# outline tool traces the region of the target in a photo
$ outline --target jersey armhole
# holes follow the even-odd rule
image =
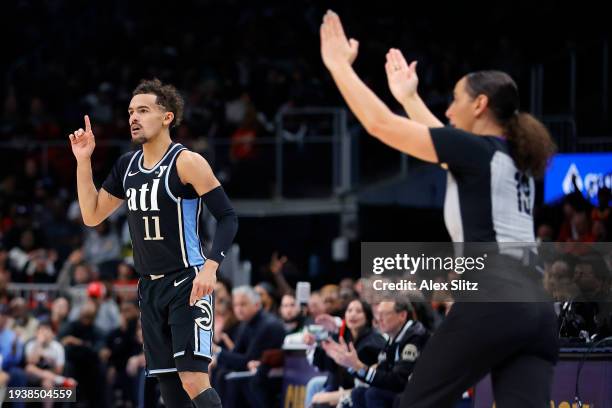
[[[174,163],[182,152],[188,150],[185,148],[181,148],[174,156],[169,166],[169,172],[167,172],[165,182],[167,192],[172,199],[176,202],[179,197],[188,199],[197,198],[198,196],[194,188],[188,184],[183,184],[179,177],[177,167]]]

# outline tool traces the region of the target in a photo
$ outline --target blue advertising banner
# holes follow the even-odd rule
[[[575,188],[572,180],[575,176],[575,183],[581,193],[586,197],[595,205],[597,204],[597,193],[600,187],[606,186],[610,189],[612,182],[612,153],[573,153],[571,154],[558,154],[554,156],[546,173],[544,183],[544,199],[545,203],[552,203],[573,192]]]

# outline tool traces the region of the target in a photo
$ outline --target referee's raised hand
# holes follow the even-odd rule
[[[416,69],[417,61],[408,64],[400,50],[391,48],[386,55],[386,61],[385,68],[389,87],[393,95],[398,102],[403,105],[406,103],[406,100],[416,95],[418,84],[418,77],[416,73]]]
[[[326,67],[331,71],[343,65],[351,65],[357,57],[359,42],[353,39],[348,40],[346,36],[341,22],[339,17],[335,12],[328,10],[323,19],[323,22],[320,28],[321,46],[321,50],[322,58]]]
[[[73,153],[78,161],[84,160],[88,160],[91,156],[95,147],[95,138],[91,128],[91,124],[88,115],[84,115],[85,131],[81,128],[70,134],[69,137]]]

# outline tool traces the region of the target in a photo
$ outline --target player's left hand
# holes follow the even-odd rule
[[[193,306],[197,300],[201,299],[202,297],[213,293],[217,281],[216,272],[219,265],[218,263],[209,259],[205,263],[200,271],[193,281],[192,289],[190,297],[190,306]]]
[[[335,12],[328,10],[323,19],[323,22],[320,28],[321,46],[321,53],[323,61],[326,67],[331,71],[342,65],[351,65],[357,57],[359,42],[353,39],[348,40],[344,32],[342,24],[339,17]]]

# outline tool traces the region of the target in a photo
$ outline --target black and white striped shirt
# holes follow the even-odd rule
[[[449,234],[454,242],[534,242],[533,211],[535,192],[535,183],[533,178],[519,171],[514,162],[505,139],[494,136],[479,136],[453,128],[431,128],[430,132],[439,162],[448,164],[447,187],[444,206],[444,217]]]

